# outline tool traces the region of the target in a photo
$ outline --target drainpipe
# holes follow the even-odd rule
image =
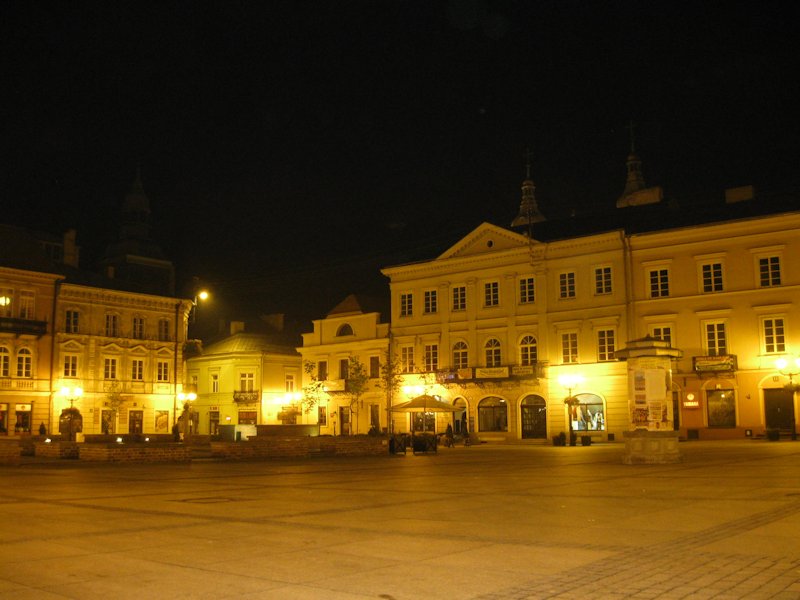
[[[174,381],[173,385],[174,389],[173,400],[173,428],[176,424],[177,420],[177,405],[178,383],[178,363],[179,341],[179,313],[181,305],[180,301],[175,304],[175,340],[174,363]]]
[[[56,327],[58,311],[58,302],[60,294],[61,284],[66,280],[62,279],[56,279],[54,283],[54,292],[51,322],[51,353],[48,404],[48,432],[52,435],[53,431],[52,427],[53,423],[54,394],[55,370],[57,362],[56,358],[57,334],[57,327]],[[32,433],[35,424],[31,423]]]

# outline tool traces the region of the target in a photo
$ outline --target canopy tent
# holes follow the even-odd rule
[[[413,399],[407,402],[401,403],[393,406],[391,410],[397,412],[450,412],[452,413],[464,411],[466,407],[459,407],[448,404],[431,395],[424,394]]]

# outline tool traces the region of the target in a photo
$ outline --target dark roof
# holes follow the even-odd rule
[[[280,354],[298,356],[294,346],[285,344],[283,338],[278,335],[240,332],[211,344],[203,350],[202,355],[206,356],[218,354],[239,353],[250,353],[255,352],[263,354]]]
[[[326,316],[333,316],[357,313],[369,313],[376,312],[380,314],[380,322],[386,322],[385,318],[389,311],[389,299],[355,294],[350,294],[330,311]]]

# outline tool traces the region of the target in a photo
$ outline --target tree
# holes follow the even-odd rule
[[[306,360],[303,365],[304,371],[310,380],[308,384],[304,385],[302,389],[303,394],[301,401],[304,413],[309,413],[313,410],[315,406],[319,406],[324,398],[325,394],[324,380],[320,380],[317,375],[317,369],[316,364],[310,361]]]
[[[351,419],[351,423],[355,423],[355,433],[357,433],[358,421],[352,417],[358,414],[358,409],[361,405],[361,397],[366,389],[369,379],[369,375],[365,366],[357,357],[351,355],[348,359],[348,369],[345,390],[349,395],[350,398],[349,407]]]
[[[393,433],[393,421],[391,411],[394,397],[402,385],[402,366],[396,355],[392,354],[389,349],[385,354],[385,359],[381,365],[380,370],[380,377],[379,384],[386,394],[387,406],[387,422],[389,426],[389,433]]]

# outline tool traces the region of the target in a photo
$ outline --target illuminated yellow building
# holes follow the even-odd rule
[[[300,393],[302,382],[301,360],[299,355],[280,332],[262,333],[245,332],[243,322],[232,322],[229,336],[217,342],[209,344],[200,354],[187,360],[188,379],[197,396],[192,407],[198,434],[217,435],[226,431],[219,426],[231,426],[244,437],[255,434],[255,426],[263,424],[292,424],[305,422],[300,407]]]
[[[303,333],[303,345],[298,349],[306,366],[303,383],[306,390],[315,382],[319,382],[320,389],[314,414],[310,422],[319,422],[321,434],[344,435],[381,431],[387,428],[387,395],[381,384],[382,367],[386,361],[389,344],[389,324],[382,318],[380,309],[364,298],[351,295],[329,312],[325,319],[313,320],[313,332]],[[354,395],[352,385],[348,385],[352,367],[363,372],[363,385]]]

